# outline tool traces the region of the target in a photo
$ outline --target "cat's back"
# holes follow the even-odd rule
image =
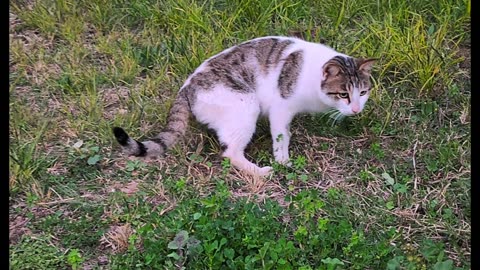
[[[304,59],[309,59],[316,62],[322,62],[340,54],[330,47],[323,44],[306,41],[295,37],[279,36],[265,36],[249,40],[229,48],[209,58],[199,67],[200,69],[208,67],[219,70],[224,69],[246,69],[258,71],[268,72],[283,64],[285,57],[294,52],[300,52],[305,55]]]
[[[204,62],[204,66],[230,68],[234,69],[239,68],[252,68],[257,67],[266,72],[269,69],[278,65],[282,59],[283,56],[299,47],[302,47],[302,40],[294,38],[281,36],[265,36],[246,41],[231,47],[211,57]]]
[[[275,77],[284,64],[286,59],[290,54],[295,53],[304,59],[304,64],[314,67],[326,61],[338,53],[329,47],[318,43],[309,42],[295,37],[277,36],[265,36],[246,41],[226,49],[204,61],[189,77],[183,86],[191,85],[195,85],[196,88],[209,89],[217,82],[227,86],[235,91],[242,92],[252,92],[256,88],[258,81],[273,75]]]

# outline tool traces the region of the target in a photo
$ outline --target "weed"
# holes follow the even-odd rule
[[[43,237],[34,239],[26,237],[18,244],[15,249],[10,249],[10,264],[12,269],[53,269],[66,268],[65,260],[62,251],[56,248],[54,244],[52,246],[50,237]],[[39,262],[43,262],[40,265]]]
[[[80,266],[83,261],[82,257],[78,250],[79,249],[73,249],[69,251],[67,255],[67,261],[70,266],[75,270]]]

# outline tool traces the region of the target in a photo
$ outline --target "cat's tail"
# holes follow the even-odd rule
[[[170,148],[181,138],[182,138],[186,131],[188,126],[188,122],[191,111],[189,102],[186,89],[182,89],[177,96],[169,112],[166,125],[158,135],[148,140],[141,142],[131,138],[121,127],[113,127],[113,132],[117,140],[122,147],[123,151],[129,155],[141,157],[163,156],[166,151]]]

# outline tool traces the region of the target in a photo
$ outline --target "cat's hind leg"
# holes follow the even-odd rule
[[[258,114],[250,114],[247,119],[243,113],[240,121],[237,116],[233,116],[217,129],[217,134],[220,141],[226,148],[221,156],[229,158],[232,165],[241,170],[254,175],[265,176],[271,172],[272,168],[267,166],[265,167],[260,167],[245,158],[244,151],[251,139],[255,130]]]
[[[231,146],[227,146],[227,148],[221,156],[229,158],[232,165],[241,170],[250,174],[255,175],[262,176],[266,176],[270,174],[273,168],[268,166],[260,167],[253,163],[247,160],[244,154],[244,149],[246,145],[242,145],[238,140],[236,141],[230,141]]]
[[[240,170],[249,173],[253,175],[264,176],[268,175],[272,169],[271,167],[260,167],[245,158],[244,151],[251,139],[256,128],[256,124],[260,111],[260,107],[254,95],[233,93],[229,91],[223,91],[215,96],[210,92],[201,95],[194,108],[194,113],[198,121],[208,124],[208,126],[216,131],[219,141],[226,148],[222,155],[230,159],[231,164]],[[219,96],[223,97],[220,100]]]

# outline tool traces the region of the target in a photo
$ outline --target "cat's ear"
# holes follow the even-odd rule
[[[369,58],[371,59],[359,59],[359,70],[362,71],[367,74],[370,74],[372,69],[373,65],[378,59],[374,58]]]
[[[323,76],[325,79],[336,76],[342,72],[342,70],[338,63],[333,61],[328,61],[323,67]]]

